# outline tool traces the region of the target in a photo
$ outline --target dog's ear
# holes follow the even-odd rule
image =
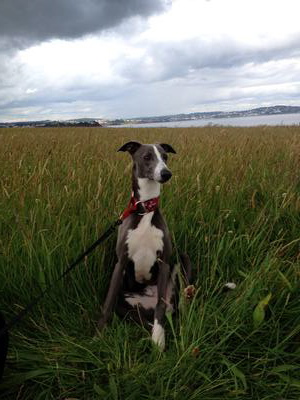
[[[122,147],[118,149],[118,152],[123,151],[121,152],[125,152],[127,151],[132,155],[134,154],[141,145],[141,143],[135,141],[132,141],[125,143]]]
[[[163,143],[160,143],[160,146],[168,153],[172,153],[176,154],[176,152],[171,145]]]

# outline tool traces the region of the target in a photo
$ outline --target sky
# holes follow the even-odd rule
[[[300,105],[300,0],[78,0],[0,0],[0,122],[11,121],[57,119],[62,120],[85,117],[110,119],[209,111],[230,111],[282,104],[287,105]]]

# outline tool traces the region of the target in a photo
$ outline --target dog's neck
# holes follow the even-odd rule
[[[132,189],[134,196],[134,198],[139,201],[143,202],[160,196],[160,183],[153,180],[151,180],[147,178],[138,178],[134,176],[133,177]]]

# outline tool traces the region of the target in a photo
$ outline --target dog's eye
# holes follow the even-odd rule
[[[149,161],[151,160],[152,156],[150,153],[148,155],[147,153],[144,157],[144,160]]]
[[[167,154],[163,154],[162,157],[162,158],[165,162],[169,159],[168,158]]]

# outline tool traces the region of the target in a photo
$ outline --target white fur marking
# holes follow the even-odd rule
[[[144,289],[143,293],[135,293],[133,292],[125,293],[125,301],[133,307],[140,305],[147,310],[151,309],[155,309],[158,301],[157,285],[149,285]],[[174,313],[174,306],[171,302],[175,287],[174,285],[176,273],[173,272],[172,276],[168,283],[165,302],[166,304],[166,312]]]
[[[153,198],[158,197],[159,197],[160,193],[160,185],[157,181],[151,180],[147,178],[138,178],[138,182],[139,190],[138,190],[140,198],[140,201],[146,201]]]
[[[148,285],[145,289],[143,293],[144,294],[135,293],[125,294],[125,301],[134,307],[140,305],[144,308],[148,310],[149,309],[153,309],[156,307],[157,301],[157,286],[155,285]]]
[[[154,180],[156,181],[160,181],[161,179],[161,172],[163,169],[167,169],[167,167],[162,158],[160,153],[155,145],[153,145],[153,148],[155,153],[158,160],[158,162],[155,168],[154,173]]]
[[[152,333],[152,339],[155,344],[157,344],[160,350],[163,351],[165,347],[165,332],[163,327],[158,323],[157,319],[155,319],[153,328]]]
[[[143,216],[136,229],[132,230],[133,229],[128,230],[127,238],[128,252],[128,256],[134,263],[135,277],[138,282],[143,283],[144,280],[149,280],[151,277],[150,270],[157,258],[157,251],[163,251],[163,231],[155,227],[151,222],[154,213],[153,211]]]

